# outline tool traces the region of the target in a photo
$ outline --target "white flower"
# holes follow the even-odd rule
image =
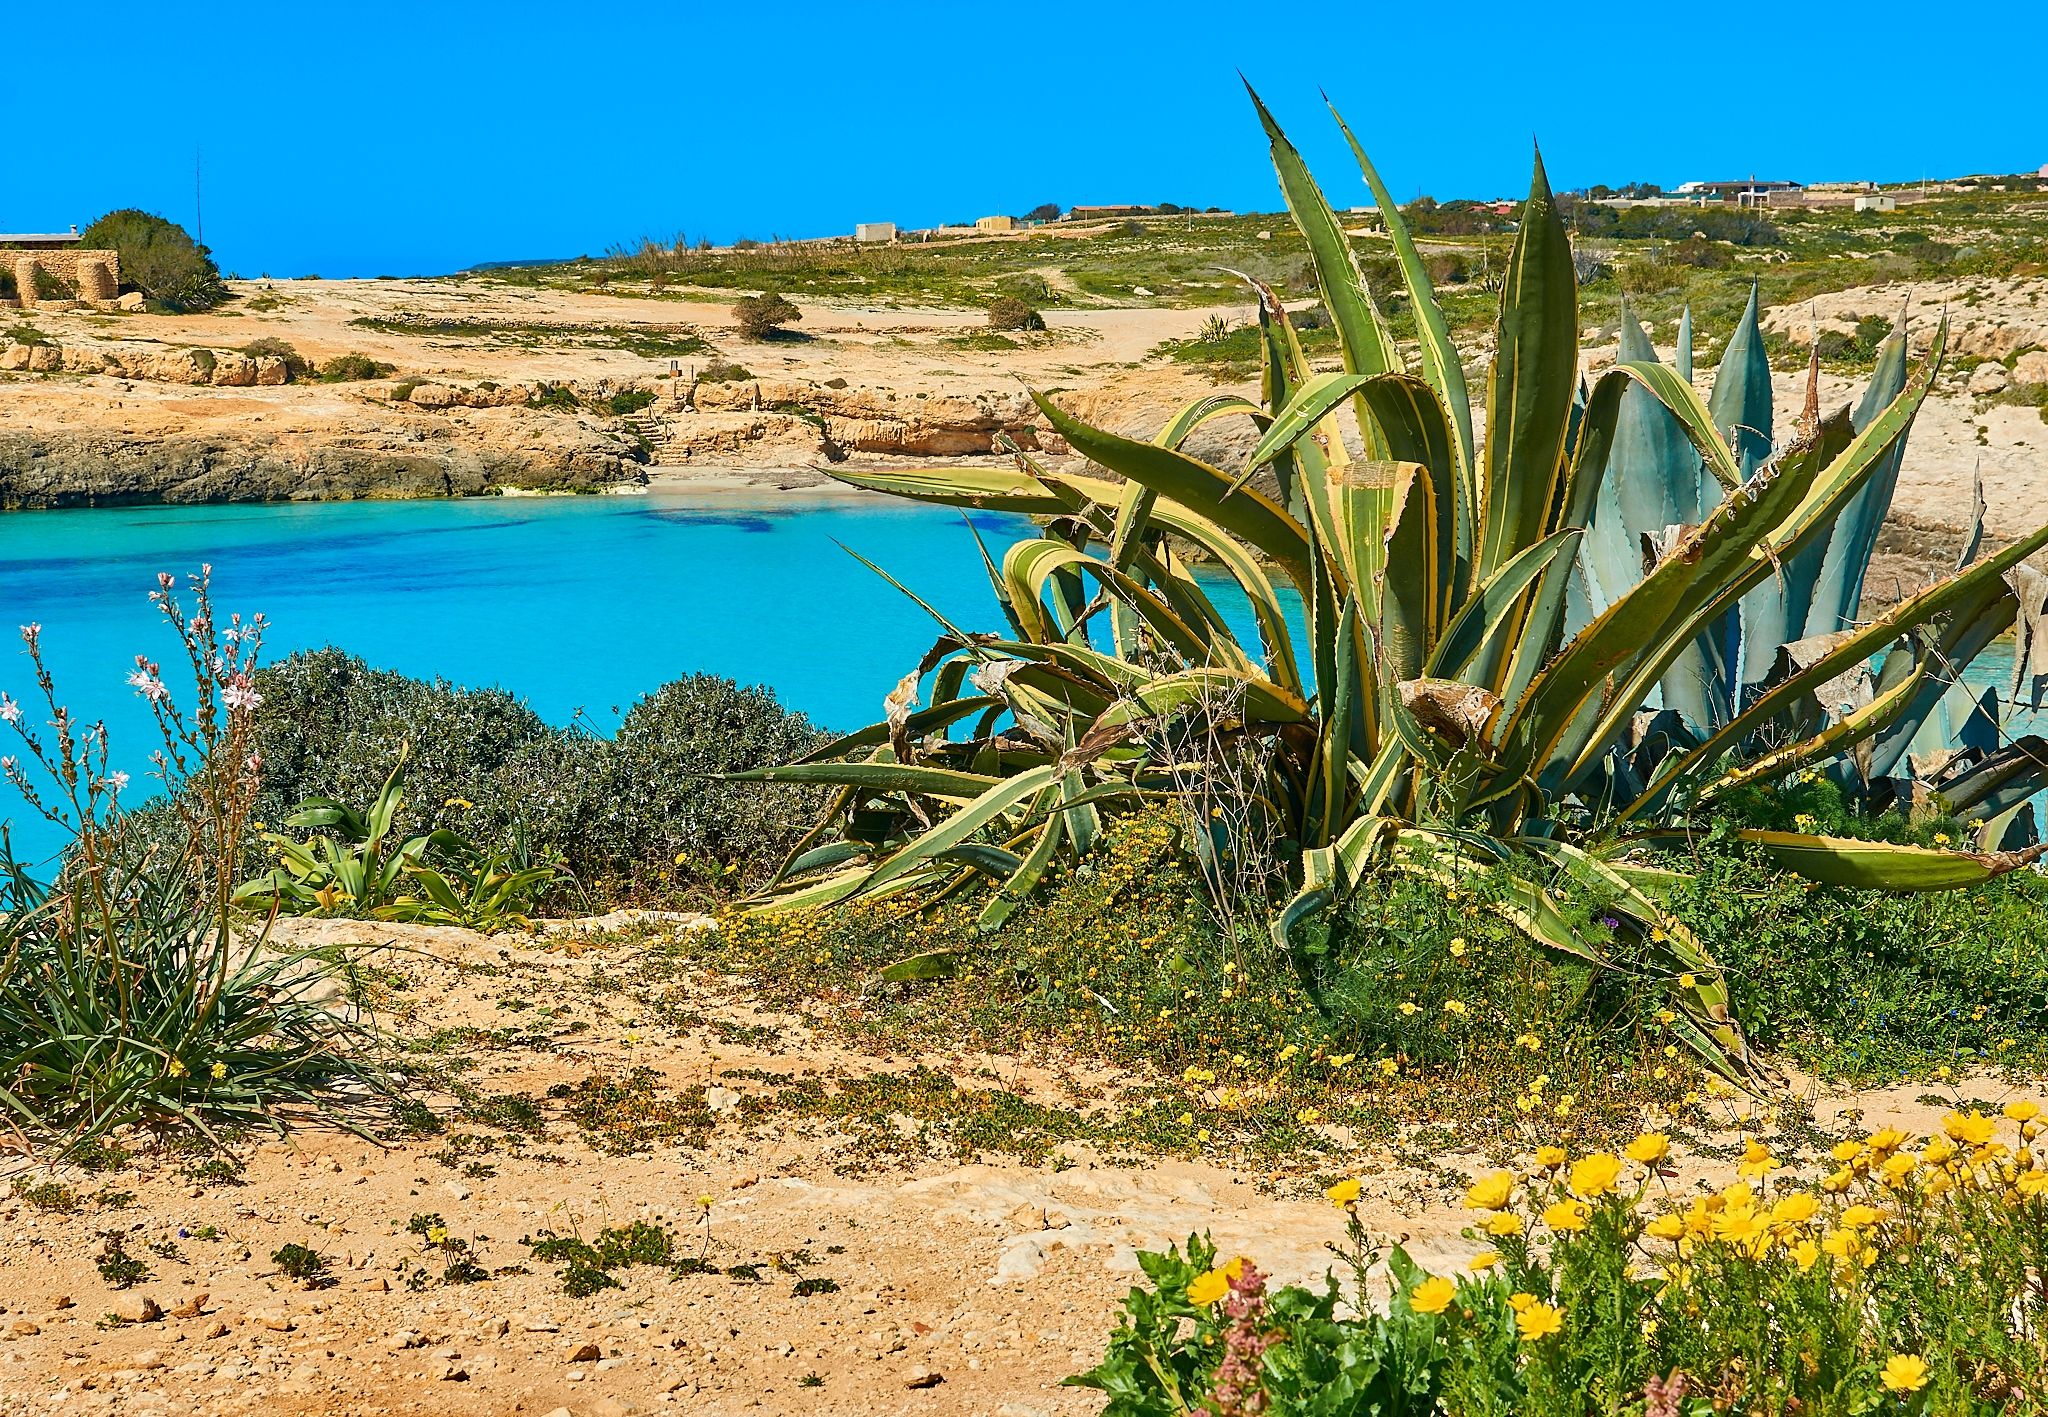
[[[11,725],[19,723],[22,715],[20,706],[5,693],[0,693],[0,719]]]
[[[260,706],[263,701],[261,695],[243,679],[237,679],[222,690],[221,698],[223,703],[232,710],[253,710]]]
[[[136,689],[141,695],[152,702],[159,701],[168,696],[168,691],[160,678],[146,670],[139,669],[127,675],[126,682]]]
[[[126,788],[130,780],[129,774],[124,771],[116,770],[108,775],[104,780],[106,784],[113,793],[117,794]]]

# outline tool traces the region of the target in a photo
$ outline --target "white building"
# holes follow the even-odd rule
[[[896,225],[892,222],[864,222],[856,225],[855,238],[858,243],[867,244],[882,244],[894,242],[898,234]]]

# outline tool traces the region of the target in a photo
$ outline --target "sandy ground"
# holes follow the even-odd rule
[[[1203,1230],[1287,1280],[1318,1279],[1340,1226],[1312,1180],[1169,1159],[1101,1156],[1068,1146],[1053,1166],[984,1157],[877,1158],[841,1125],[778,1114],[766,1101],[789,1079],[839,1080],[922,1065],[1044,1101],[1084,1106],[1115,1078],[1046,1058],[959,1053],[908,1057],[851,1049],[818,1022],[754,1008],[741,981],[645,975],[645,943],[517,938],[334,922],[301,927],[316,941],[398,943],[384,961],[401,975],[379,1006],[411,1038],[468,1027],[442,1054],[468,1060],[472,1105],[648,1067],[679,1105],[712,1110],[703,1144],[656,1142],[621,1156],[599,1149],[548,1100],[539,1131],[503,1132],[453,1113],[449,1096],[421,1087],[421,1097],[450,1117],[448,1133],[385,1147],[318,1125],[256,1148],[240,1185],[197,1184],[183,1162],[145,1151],[124,1171],[54,1173],[81,1195],[118,1191],[67,1215],[0,1198],[0,1412],[357,1414],[886,1413],[1026,1417],[1095,1412],[1092,1396],[1059,1383],[1094,1362],[1135,1271],[1135,1253]],[[1355,1158],[1365,1181],[1364,1219],[1440,1271],[1472,1255],[1457,1186],[1484,1158],[1444,1154],[1425,1172],[1389,1162]],[[755,1263],[763,1278],[621,1270],[624,1287],[577,1300],[519,1241],[544,1230],[585,1235],[636,1220],[658,1221],[719,1269]],[[1824,1129],[1854,1107],[1864,1123],[1930,1128],[1938,1114],[1920,1090],[1815,1096]],[[408,1220],[432,1212],[494,1277],[450,1286]],[[93,1263],[112,1232],[154,1272],[134,1288],[110,1289]],[[327,1256],[337,1283],[310,1290],[280,1274],[271,1256],[293,1243]],[[1686,1162],[1683,1177],[1731,1181],[1727,1163]],[[25,1185],[51,1174],[19,1162],[7,1169]]]

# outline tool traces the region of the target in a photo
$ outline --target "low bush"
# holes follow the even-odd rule
[[[1006,296],[990,302],[987,311],[987,322],[989,329],[997,331],[1044,331],[1046,325],[1042,315],[1022,299]]]
[[[573,390],[566,385],[547,382],[537,384],[526,405],[535,409],[551,409],[559,411],[573,411],[581,407],[581,402]]]
[[[734,362],[723,360],[714,360],[699,371],[696,377],[699,383],[731,383],[751,380],[755,377],[749,370]]]
[[[350,352],[331,357],[319,367],[318,376],[323,382],[351,382],[372,380],[387,377],[394,372],[394,366],[380,362],[360,353]]]
[[[807,721],[780,708],[770,692],[705,675],[677,680],[634,704],[613,739],[548,725],[514,695],[379,671],[337,649],[297,653],[255,675],[264,702],[255,724],[265,769],[259,817],[280,823],[307,798],[323,796],[357,804],[374,799],[399,756],[407,751],[405,832],[454,831],[484,849],[518,844],[526,861],[557,858],[598,899],[728,893],[778,861],[808,826],[817,798],[805,791],[722,782],[714,775],[796,757],[818,741]]]
[[[784,327],[802,319],[799,308],[779,293],[771,290],[762,294],[744,297],[734,304],[732,311],[741,334],[747,339],[761,341],[791,335]]]
[[[311,372],[310,364],[288,341],[275,337],[262,337],[243,346],[240,352],[251,358],[275,357],[281,359],[285,365],[288,379],[295,380],[306,378]]]
[[[1349,1298],[1334,1276],[1321,1290],[1272,1286],[1250,1258],[1223,1259],[1206,1239],[1140,1259],[1150,1286],[1132,1291],[1103,1363],[1070,1382],[1106,1394],[1105,1417],[1166,1417],[1192,1411],[1298,1417],[1375,1412],[1427,1417],[1589,1417],[1593,1414],[1832,1413],[1983,1414],[2042,1411],[2038,1378],[2048,1360],[2048,1298],[2038,1285],[2048,1224],[2048,1172],[2037,1150],[2039,1107],[2019,1102],[2002,1118],[1957,1110],[1925,1141],[1886,1129],[1835,1147],[1836,1170],[1814,1185],[1789,1182],[1766,1144],[1750,1141],[1733,1185],[1682,1196],[1669,1183],[1667,1135],[1639,1135],[1622,1154],[1542,1148],[1525,1168],[1480,1176],[1464,1199],[1479,1221],[1465,1234],[1482,1249],[1459,1274],[1427,1274],[1397,1246],[1383,1252],[1358,1219],[1356,1180],[1329,1189],[1345,1216]],[[1375,1300],[1381,1253],[1392,1297]]]

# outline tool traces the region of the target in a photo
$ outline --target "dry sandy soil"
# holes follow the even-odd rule
[[[408,1038],[441,1041],[422,1061],[461,1060],[468,1107],[424,1080],[414,1090],[449,1119],[446,1133],[382,1146],[330,1127],[305,1126],[252,1152],[242,1185],[198,1184],[184,1161],[141,1149],[127,1170],[53,1173],[87,1201],[72,1215],[0,1198],[0,1412],[357,1414],[881,1413],[1029,1417],[1095,1412],[1092,1395],[1059,1382],[1094,1363],[1135,1270],[1135,1253],[1202,1230],[1290,1281],[1319,1278],[1340,1227],[1311,1175],[1065,1149],[1047,1166],[908,1146],[879,1155],[855,1127],[777,1111],[771,1098],[788,1081],[838,1082],[922,1065],[1069,1108],[1093,1105],[1116,1079],[1040,1058],[960,1054],[911,1058],[851,1048],[824,1015],[769,1016],[750,1004],[744,983],[649,970],[648,936],[481,937],[464,932],[326,922],[299,927],[320,942],[396,942],[377,1007]],[[703,1121],[702,1140],[656,1141],[619,1155],[545,1099],[538,1128],[485,1125],[493,1099],[522,1096],[652,1068],[662,1096]],[[1426,1171],[1381,1154],[1349,1158],[1366,1183],[1364,1218],[1440,1271],[1475,1253],[1456,1201],[1460,1178],[1487,1159],[1447,1154]],[[547,1230],[584,1235],[641,1219],[660,1223],[719,1270],[753,1263],[762,1278],[622,1269],[623,1288],[575,1299],[520,1240]],[[1938,1113],[1909,1091],[1813,1096],[1823,1130],[1855,1106],[1867,1127],[1892,1122],[1928,1131]],[[432,1212],[494,1277],[465,1285],[439,1282],[444,1262],[406,1224]],[[134,1288],[110,1289],[94,1268],[109,1231],[154,1271]],[[329,1258],[337,1283],[310,1290],[280,1274],[271,1256],[293,1243]],[[1727,1163],[1681,1162],[1683,1179],[1733,1180]],[[19,1161],[7,1170],[26,1185],[53,1174]]]

